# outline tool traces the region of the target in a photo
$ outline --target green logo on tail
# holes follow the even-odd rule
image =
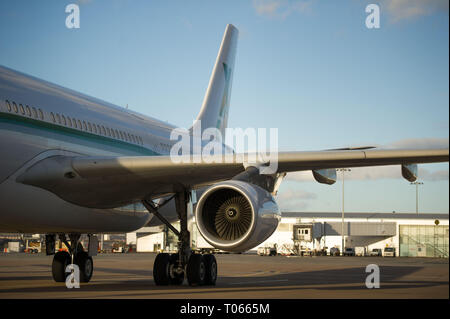
[[[221,107],[219,111],[219,118],[218,116],[216,127],[222,131],[225,127],[227,123],[228,112],[229,106],[229,97],[231,89],[231,85],[232,69],[228,67],[227,63],[223,63],[225,79],[225,84],[222,101]]]

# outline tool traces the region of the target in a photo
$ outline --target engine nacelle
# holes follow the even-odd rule
[[[202,236],[214,247],[225,251],[238,252],[242,252],[257,246],[271,236],[276,229],[281,216],[280,210],[272,195],[261,187],[241,181],[235,180],[230,180],[224,182],[218,183],[207,189],[198,201],[196,208],[195,215],[197,226]]]

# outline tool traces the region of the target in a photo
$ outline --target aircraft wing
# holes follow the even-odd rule
[[[189,158],[184,158],[185,162],[176,163],[168,156],[96,157],[83,157],[55,156],[47,158],[33,165],[17,178],[18,182],[42,188],[52,192],[63,199],[78,205],[96,208],[111,208],[129,204],[147,198],[157,198],[177,191],[182,188],[196,188],[231,178],[244,171],[248,165],[248,156],[232,155],[211,157],[209,162],[201,160],[196,162]],[[449,149],[406,149],[398,150],[366,149],[356,150],[309,151],[303,152],[278,152],[277,173],[347,167],[355,167],[389,165],[397,164],[401,165],[440,162],[447,162],[449,158]]]

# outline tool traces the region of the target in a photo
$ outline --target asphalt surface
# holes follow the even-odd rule
[[[51,271],[52,256],[37,254],[0,253],[0,299],[9,298],[155,298],[165,299],[174,298],[180,299],[249,298],[299,299],[322,298],[364,299],[369,298],[397,299],[428,298],[449,298],[449,268],[448,259],[420,258],[347,257],[320,256],[316,257],[288,257],[282,256],[270,257],[242,254],[217,255],[219,276],[216,286],[189,287],[186,282],[181,286],[155,286],[152,276],[152,267],[156,254],[131,253],[127,254],[105,254],[94,257],[94,275],[89,283],[82,284],[79,289],[67,289],[64,283],[56,283],[52,280]],[[366,288],[366,267],[369,263],[377,265],[380,270],[380,289],[370,289]]]

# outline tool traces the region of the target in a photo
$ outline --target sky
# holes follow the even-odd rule
[[[181,127],[189,127],[200,109],[226,24],[231,23],[240,30],[232,90],[228,126],[238,128],[277,128],[279,151],[315,150],[364,145],[392,148],[449,147],[449,1],[442,0],[321,1],[317,0],[139,1],[126,0],[18,1],[0,1],[0,64],[60,85],[171,123]],[[401,177],[400,166],[355,169],[345,174],[345,210],[355,212],[416,212],[416,188]],[[282,211],[339,212],[342,208],[342,176],[338,173],[338,182],[331,186],[314,182],[311,172],[289,173],[279,190],[278,201]],[[419,165],[419,207],[423,213],[449,213],[449,163]],[[66,6],[72,2],[80,6],[80,29],[66,28]],[[366,28],[366,6],[372,3],[380,7],[380,28]]]

